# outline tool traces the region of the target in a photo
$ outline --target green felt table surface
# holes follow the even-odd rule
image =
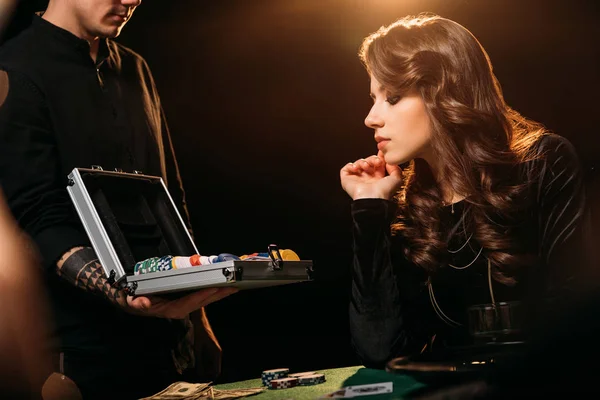
[[[257,395],[247,398],[256,400],[269,399],[316,399],[343,387],[384,382],[393,382],[393,393],[389,394],[362,396],[363,398],[371,400],[384,399],[403,399],[411,392],[424,387],[423,383],[419,382],[407,375],[391,374],[381,370],[370,369],[358,366],[314,371],[317,373],[324,373],[327,381],[324,383],[312,386],[303,386],[285,389],[267,389],[263,392]],[[262,387],[261,378],[251,380],[215,385],[215,389],[236,389]],[[290,371],[290,373],[301,372],[305,371]]]

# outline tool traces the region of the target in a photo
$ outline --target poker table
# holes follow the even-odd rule
[[[401,399],[416,390],[424,388],[424,384],[407,375],[391,374],[384,371],[366,368],[362,366],[348,367],[314,371],[325,375],[326,382],[311,386],[300,386],[284,389],[267,389],[262,393],[247,398],[256,400],[269,399],[316,399],[344,387],[389,382],[393,382],[393,393],[376,395],[360,396],[370,400],[383,399]],[[256,388],[262,386],[260,377],[251,380],[215,385],[215,389],[237,389]],[[289,371],[293,372],[304,372],[302,371]]]

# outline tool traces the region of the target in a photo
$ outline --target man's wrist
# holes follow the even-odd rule
[[[57,262],[57,267],[59,270],[62,269],[64,262],[68,259],[74,254],[80,251],[81,250],[86,249],[86,247],[81,246],[72,248],[63,254]],[[96,258],[97,260],[97,258],[94,252],[94,258]]]
[[[127,307],[127,296],[123,291],[111,285],[105,275],[102,266],[99,262],[96,254],[92,248],[88,247],[81,247],[72,249],[64,255],[57,264],[57,274],[61,277],[77,287],[88,292],[105,297],[111,302],[122,307]]]
[[[76,285],[83,271],[90,268],[87,268],[88,264],[99,261],[94,250],[88,247],[77,247],[70,250],[64,254],[57,263],[57,271],[58,275]]]

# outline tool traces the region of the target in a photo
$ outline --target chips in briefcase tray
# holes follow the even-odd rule
[[[308,281],[312,279],[313,263],[309,260],[282,258],[279,249],[274,245],[268,246],[267,257],[226,258],[222,261],[190,268],[158,268],[153,273],[135,274],[134,270],[137,263],[156,258],[200,255],[161,177],[141,174],[106,171],[98,167],[92,169],[76,168],[69,174],[67,190],[106,275],[110,281],[127,289],[131,295],[141,295],[171,293],[191,291],[209,287],[226,287],[231,286],[241,289],[260,288]]]

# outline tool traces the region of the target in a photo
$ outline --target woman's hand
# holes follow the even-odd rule
[[[384,160],[381,150],[377,155],[373,155],[365,159],[360,159],[352,163],[347,164],[340,170],[340,176],[342,188],[350,195],[353,200],[364,198],[380,198],[389,200],[400,188],[402,184],[402,172],[399,166],[386,164]]]

